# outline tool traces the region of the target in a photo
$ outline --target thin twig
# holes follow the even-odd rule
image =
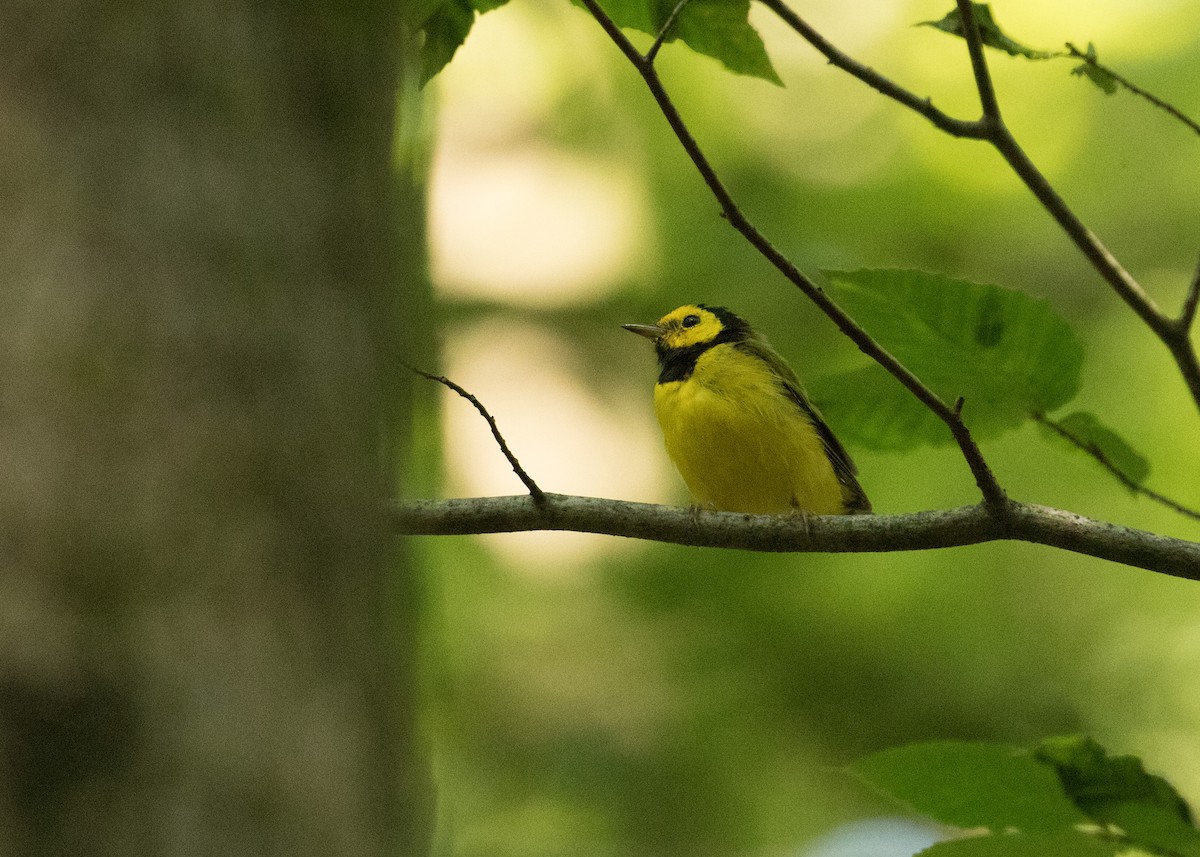
[[[1117,260],[1098,238],[1083,223],[1052,186],[1018,143],[1001,117],[971,0],[956,0],[964,25],[964,33],[988,131],[987,138],[1105,280],[1170,351],[1196,406],[1200,410],[1200,360],[1186,330],[1181,332],[1179,323],[1162,312],[1140,284]]]
[[[1111,287],[1142,320],[1169,350],[1193,399],[1195,406],[1200,410],[1200,360],[1187,332],[1181,332],[1178,323],[1161,311],[1144,289],[1076,215],[1027,155],[1001,117],[971,0],[956,0],[964,25],[964,33],[988,132],[986,137]]]
[[[1002,119],[981,36],[971,0],[956,0],[963,23],[963,35],[967,45],[977,89],[988,131],[986,137],[1000,153],[1040,202],[1117,292],[1154,331],[1159,332],[1168,320],[1141,286],[1078,218],[1016,141]]]
[[[854,60],[836,48],[792,11],[783,0],[761,1],[836,66],[888,97],[924,116],[940,129],[957,137],[988,140],[1100,275],[1151,330],[1171,353],[1196,406],[1200,410],[1200,360],[1184,326],[1161,311],[1137,281],[1075,214],[1023,150],[1002,120],[970,0],[956,0],[964,23],[964,31],[984,115],[980,121],[966,121],[953,118],[934,108],[929,100],[920,98],[882,75]]]
[[[983,138],[986,132],[980,122],[957,119],[934,107],[930,99],[921,97],[899,85],[889,78],[854,59],[837,48],[796,13],[782,0],[761,0],[762,4],[773,12],[825,57],[831,65],[844,71],[886,96],[922,115],[938,128],[956,137],[975,139]]]
[[[1185,516],[1200,520],[1200,512],[1185,506],[1160,493],[1153,490],[1130,478],[1126,473],[1116,466],[1102,450],[1094,444],[1078,437],[1060,424],[1044,415],[1045,414],[1031,414],[1035,421],[1044,426],[1092,458],[1133,493],[1145,496]]]
[[[1188,335],[1197,313],[1198,304],[1200,304],[1200,261],[1198,263],[1186,295],[1180,317],[1177,322],[1184,336]]]
[[[592,0],[582,0],[585,6],[605,31],[609,37],[639,72],[645,67],[652,66],[652,62],[642,55],[624,34],[616,23]]]
[[[414,373],[429,380],[442,384],[470,402],[485,419],[501,451],[511,466],[514,472],[527,489],[535,504],[541,505],[547,496],[524,469],[509,448],[495,420],[483,404],[472,394],[454,382],[443,376],[428,373],[414,367],[408,366]]]
[[[1184,124],[1196,133],[1200,135],[1200,125],[1177,108],[1131,82],[1126,78],[1100,62],[1093,54],[1081,51],[1069,41],[1066,45],[1070,56],[1098,69],[1128,91],[1144,99],[1156,107],[1165,111]]]
[[[1001,514],[1009,501],[964,423],[940,397],[878,343],[784,255],[747,219],[717,174],[679,113],[652,64],[643,58],[595,0],[581,0],[639,72],[676,136],[721,207],[723,215],[755,248],[812,301],[867,355],[880,364],[947,425],[960,449],[989,508]]]
[[[999,105],[984,52],[984,46],[978,23],[975,18],[972,0],[956,0],[963,26],[963,36],[967,44],[973,72],[986,125],[997,126],[1002,123]]]
[[[406,535],[454,535],[541,530],[588,532],[684,545],[778,552],[886,552],[936,549],[1001,540],[1016,540],[1045,545],[1190,580],[1200,580],[1200,544],[1090,519],[1050,507],[1012,502],[1002,517],[984,505],[903,515],[837,516],[809,516],[801,526],[793,516],[771,516],[709,511],[548,493],[540,506],[527,496],[403,501],[393,505],[396,530]]]
[[[1140,284],[1124,268],[1091,230],[1083,223],[1035,165],[1012,135],[1007,126],[1000,123],[988,138],[1013,170],[1093,266],[1135,313],[1161,338],[1167,335],[1170,322]]]
[[[670,34],[683,10],[692,0],[679,0],[660,29],[653,44],[644,57],[645,62],[653,64],[666,39]]]

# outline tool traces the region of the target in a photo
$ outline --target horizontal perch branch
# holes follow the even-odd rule
[[[1010,501],[999,514],[982,505],[894,516],[873,515],[824,517],[766,516],[707,511],[587,497],[547,494],[539,506],[529,496],[397,501],[393,511],[397,531],[407,535],[455,535],[542,530],[588,532],[686,545],[772,552],[890,552],[955,547],[997,540],[1019,540],[1051,546],[1191,580],[1200,580],[1200,543],[1174,539],[1095,520],[1053,508]]]

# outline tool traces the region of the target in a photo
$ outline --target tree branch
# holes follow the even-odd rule
[[[957,137],[985,140],[993,145],[1017,175],[1100,275],[1163,343],[1171,354],[1196,405],[1200,410],[1200,363],[1187,331],[1183,323],[1164,314],[1135,279],[1116,259],[1095,234],[1088,229],[1031,161],[1003,121],[976,20],[969,0],[956,0],[964,26],[964,32],[983,113],[981,121],[967,121],[956,119],[934,108],[929,99],[922,99],[886,77],[854,60],[836,48],[791,10],[784,0],[760,0],[771,10],[818,50],[835,66],[847,72],[882,94],[926,117],[938,128]]]
[[[733,199],[682,118],[662,83],[652,62],[640,54],[595,0],[581,0],[614,42],[639,72],[677,138],[721,207],[723,216],[769,261],[814,303],[867,355],[880,364],[947,425],[971,470],[985,503],[999,511],[1007,505],[1008,499],[959,415],[905,366],[878,343],[769,241],[746,217]]]
[[[1138,86],[1109,67],[1099,62],[1094,53],[1081,51],[1072,43],[1068,42],[1066,46],[1069,56],[1082,61],[1088,65],[1101,71],[1119,85],[1131,93],[1144,99],[1154,106],[1166,112],[1196,133],[1200,135],[1200,125],[1177,108]]]
[[[762,4],[773,12],[825,57],[830,64],[846,72],[882,94],[922,115],[938,128],[956,137],[975,139],[983,139],[987,131],[980,122],[957,119],[934,107],[931,100],[917,95],[841,51],[814,29],[781,0],[761,0]]]
[[[1200,410],[1200,362],[1186,330],[1182,329],[1179,321],[1164,314],[1138,282],[1117,260],[1095,234],[1088,229],[1031,160],[1002,120],[993,126],[988,139],[1022,181],[1107,283],[1161,341],[1171,354],[1196,406]]]
[[[775,552],[886,552],[936,549],[1003,540],[1018,540],[1050,546],[1190,580],[1200,580],[1200,544],[1097,521],[1054,508],[1011,502],[1001,517],[984,505],[896,516],[824,516],[806,517],[753,515],[709,511],[548,493],[540,506],[527,496],[442,500],[412,500],[395,503],[393,510],[396,531],[405,535],[457,535],[538,530],[587,532],[684,545]]]
[[[978,93],[980,98],[984,119],[982,123],[986,129],[991,130],[1003,123],[998,102],[984,52],[983,42],[973,8],[972,0],[955,0],[963,25],[963,36],[966,42]]]
[[[1005,125],[1001,122],[989,135],[988,139],[1030,191],[1109,285],[1170,350],[1198,407],[1200,407],[1200,370],[1194,351],[1186,341],[1178,335],[1176,321],[1163,313],[1142,287],[1115,258],[1094,233],[1088,229],[1038,169]]]
[[[1200,520],[1200,512],[1185,506],[1168,497],[1145,486],[1131,478],[1111,461],[1099,447],[1080,438],[1044,414],[1034,413],[1033,419],[1093,459],[1130,491],[1155,501],[1185,516]]]
[[[647,52],[644,58],[647,63],[653,64],[658,54],[683,10],[691,0],[679,0],[674,7],[663,24],[651,47]]]
[[[478,398],[448,378],[428,373],[414,367],[407,367],[416,374],[429,380],[437,382],[447,387],[472,404],[486,421],[497,444],[516,475],[526,487],[534,503],[540,505],[544,500],[546,495],[522,466],[509,448],[494,418]]]
[[[1181,313],[1177,323],[1181,329],[1184,336],[1189,335],[1196,316],[1198,304],[1200,304],[1200,263],[1199,261],[1188,288]]]

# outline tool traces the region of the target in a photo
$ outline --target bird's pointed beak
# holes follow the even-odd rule
[[[621,326],[626,330],[650,339],[657,339],[665,332],[663,328],[656,324],[625,324]]]

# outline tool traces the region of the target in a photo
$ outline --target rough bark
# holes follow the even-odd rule
[[[394,353],[395,213],[389,166],[397,60],[398,7],[393,2],[300,3],[206,0],[182,4],[17,0],[0,6],[0,460],[0,854],[183,854],[392,855],[420,850],[425,776],[413,743],[408,644],[416,608],[381,500],[390,494],[386,399]]]

